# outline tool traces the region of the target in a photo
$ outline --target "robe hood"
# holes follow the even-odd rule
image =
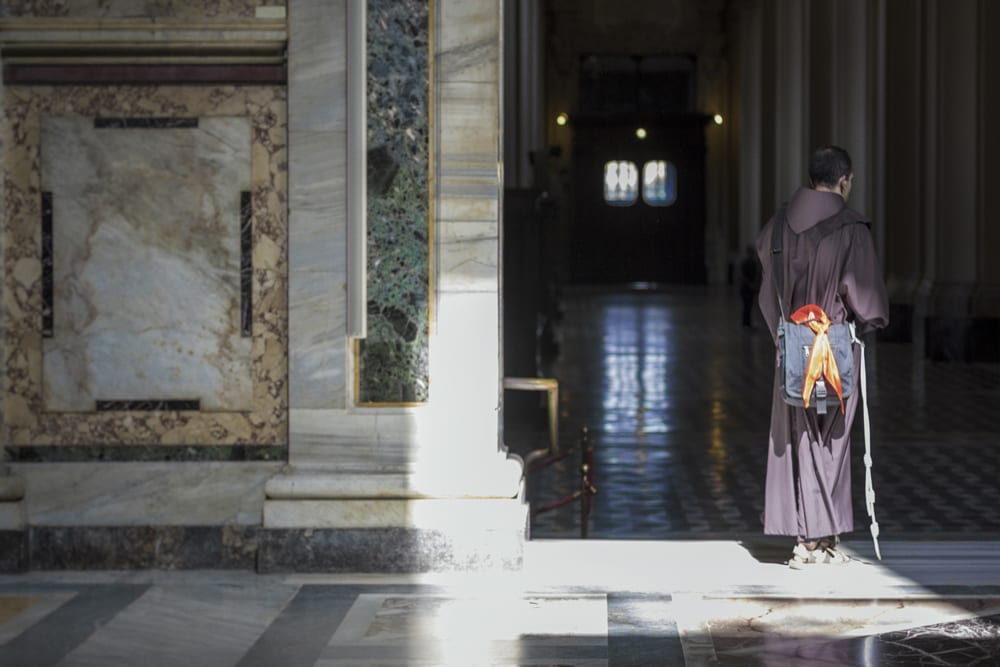
[[[833,216],[841,211],[846,205],[845,201],[839,194],[814,190],[810,188],[800,188],[791,197],[786,208],[786,217],[792,231],[798,234]]]

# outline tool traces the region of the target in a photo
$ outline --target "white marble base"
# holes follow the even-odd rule
[[[25,526],[25,510],[23,501],[15,502],[0,502],[0,530],[22,530]]]
[[[350,500],[268,500],[264,505],[264,527],[270,529],[326,529],[383,528],[438,529],[458,537],[469,533],[470,526],[507,532],[527,525],[527,505],[518,499],[354,499]]]
[[[454,469],[438,468],[435,475],[433,465],[413,466],[414,470],[406,472],[368,472],[355,474],[339,473],[328,470],[303,468],[290,470],[269,480],[265,487],[267,498],[275,500],[326,500],[345,499],[482,498],[509,499],[520,495],[519,474],[520,464],[513,460],[505,461],[498,456],[490,464],[462,466],[458,463]]]
[[[33,526],[75,526],[260,525],[265,482],[281,469],[282,463],[225,463],[193,462],[189,463],[71,463],[11,464],[11,468],[25,480],[25,509],[27,522]]]
[[[6,502],[17,501],[23,498],[24,492],[24,480],[18,476],[4,474],[0,476],[0,502]]]

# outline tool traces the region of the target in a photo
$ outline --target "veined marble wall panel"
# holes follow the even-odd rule
[[[439,156],[438,165],[438,220],[447,221],[495,221],[499,219],[499,176],[496,155],[473,155],[453,154]]]
[[[442,81],[439,85],[439,107],[442,120],[438,152],[440,196],[439,216],[442,221],[497,221],[499,217],[499,91],[496,83],[463,82]]]
[[[346,0],[291,0],[288,10],[289,42],[288,81],[291,102],[289,106],[289,126],[292,131],[304,130],[317,131],[346,130],[346,32],[344,28],[346,21]],[[294,161],[306,164],[297,154]]]
[[[420,433],[419,425],[420,415],[425,411],[408,411],[401,414],[387,414],[382,410],[365,410],[361,412],[342,410],[296,410],[292,409],[290,436],[294,445],[290,450],[289,461],[293,466],[311,467],[332,470],[394,472],[405,471],[409,463],[410,447],[415,437]]]
[[[167,3],[160,0],[0,0],[0,16],[20,16],[38,18],[85,18],[89,19],[166,17],[175,18],[255,18],[258,7],[271,6],[284,6],[284,0],[171,0]]]
[[[290,144],[289,291],[289,402],[299,416],[310,410],[344,409],[347,399],[348,344],[346,340],[346,186],[348,166],[346,162],[346,0],[296,0],[289,5],[289,140]]]
[[[290,305],[289,342],[291,352],[290,405],[295,408],[327,408],[344,405],[346,398],[346,379],[345,372],[348,350],[345,341],[346,330],[344,318],[346,303],[343,275],[326,272],[292,271],[289,298]]]
[[[502,2],[463,2],[435,0],[439,7],[436,31],[439,37],[435,45],[438,75],[441,81],[461,81],[495,83],[499,80],[499,36],[501,29],[500,11]]]
[[[490,291],[496,293],[498,289],[499,257],[498,222],[439,222],[438,233],[438,246],[440,274],[438,287],[441,292],[469,291],[473,292]]]
[[[8,119],[3,140],[10,146],[2,168],[7,187],[5,203],[3,315],[7,322],[5,345],[19,352],[8,359],[4,398],[10,445],[228,444],[280,444],[287,441],[287,297],[286,148],[285,91],[283,87],[165,86],[77,87],[7,86],[3,102]],[[251,133],[252,262],[252,335],[249,367],[252,378],[252,409],[240,412],[115,411],[91,413],[46,412],[43,396],[41,250],[40,236],[42,175],[40,153],[43,116],[174,118],[242,117],[249,119]]]
[[[248,117],[198,118],[196,127],[96,128],[93,118],[43,116],[41,132],[41,187],[52,195],[53,332],[43,340],[43,398],[46,411],[93,411],[97,400],[198,399],[202,410],[248,410],[252,409],[251,338],[241,333],[241,192],[250,192],[250,125]]]
[[[440,134],[440,159],[446,163],[461,162],[470,165],[497,164],[499,156],[499,90],[496,83],[459,82],[441,82],[439,88],[440,115],[444,121]]]
[[[224,525],[260,525],[264,499],[263,484],[281,468],[284,463],[113,463],[104,462],[33,465],[12,464],[12,469],[25,480],[27,519],[35,526]]]
[[[289,257],[291,270],[315,273],[331,273],[342,277],[346,275],[345,223],[346,211],[345,193],[347,165],[346,160],[346,134],[342,131],[312,131],[292,128],[288,139],[296,149],[295,158],[289,166],[290,194],[295,205],[291,212],[289,236]]]

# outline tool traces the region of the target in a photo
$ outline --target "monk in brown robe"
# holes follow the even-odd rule
[[[763,271],[758,299],[760,308],[777,346],[777,327],[781,317],[772,262],[772,229],[775,224],[784,224],[782,252],[778,256],[783,263],[785,314],[789,314],[809,303],[823,308],[833,323],[855,321],[858,336],[888,324],[888,299],[870,228],[870,222],[846,205],[854,178],[849,155],[839,147],[829,146],[816,150],[809,162],[810,187],[797,190],[786,204],[782,221],[772,217],[761,231],[756,244]],[[861,392],[852,390],[842,411],[839,405],[821,415],[814,409],[786,405],[780,395],[780,379],[775,371],[765,489],[764,534],[795,536],[797,540],[789,565],[796,567],[813,563],[845,562],[845,556],[835,548],[840,535],[853,530],[850,457],[850,432]],[[854,344],[854,378],[858,377],[862,349]],[[824,222],[835,218],[844,224]]]

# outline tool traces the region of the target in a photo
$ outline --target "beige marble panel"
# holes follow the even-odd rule
[[[2,142],[9,147],[2,167],[7,188],[5,200],[3,317],[6,323],[5,346],[19,351],[8,359],[4,399],[11,445],[79,444],[280,444],[287,439],[287,233],[286,192],[287,136],[285,92],[281,87],[188,86],[27,87],[7,86],[3,101],[8,120]],[[245,412],[145,412],[71,413],[45,412],[42,391],[42,363],[40,257],[40,161],[41,118],[45,114],[59,116],[106,117],[247,117],[252,129],[251,162],[254,262],[253,281],[253,334],[250,371],[253,379],[253,407]]]
[[[97,400],[157,399],[199,399],[202,410],[249,410],[253,406],[250,367],[251,338],[242,336],[240,278],[241,192],[250,192],[250,123],[247,117],[202,118],[197,127],[144,129],[95,128],[93,119],[81,116],[43,116],[41,134],[42,190],[52,193],[54,291],[53,296],[53,337],[43,340],[43,397],[46,411],[93,411]]]

